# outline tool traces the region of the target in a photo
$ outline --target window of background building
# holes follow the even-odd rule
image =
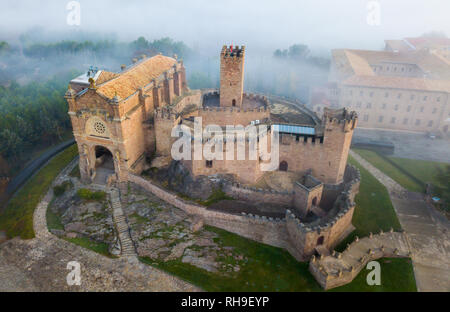
[[[437,112],[437,108],[433,108],[432,113],[433,114],[435,114]]]
[[[399,107],[399,106],[397,103],[394,107],[394,110],[397,111]]]
[[[372,107],[372,103],[368,102],[366,106],[366,108],[370,109]]]
[[[417,119],[415,123],[416,126],[420,125],[420,119]]]
[[[366,114],[364,116],[364,121],[368,122],[367,121],[369,120],[369,116],[370,115]]]
[[[423,112],[424,111],[424,107],[423,106],[420,108],[420,112]]]
[[[385,98],[388,98],[389,97],[389,93],[387,91],[385,94]]]
[[[410,112],[412,107],[410,106],[412,105],[408,105],[407,110],[407,112]]]
[[[403,120],[403,124],[406,125],[408,122],[408,118],[404,118]]]
[[[403,96],[402,95],[400,92],[397,96],[398,100],[399,99]]]
[[[440,102],[440,97],[437,97],[436,100],[438,102]]]
[[[391,118],[391,123],[394,124],[396,120],[396,118],[394,117]]]
[[[434,122],[430,120],[428,123],[428,127],[432,127],[433,123]]]
[[[379,122],[381,123],[383,120],[383,116],[379,116],[378,121]]]
[[[382,105],[382,109],[386,109],[387,106],[386,103],[383,103]]]
[[[427,100],[427,96],[424,96],[423,99],[423,101],[426,101]]]
[[[357,102],[357,103],[356,107],[359,108],[361,107],[362,103],[361,102]]]
[[[414,100],[415,96],[416,95],[411,95],[410,98],[410,100]]]

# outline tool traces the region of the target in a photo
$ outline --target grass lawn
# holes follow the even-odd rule
[[[393,165],[391,164],[381,157],[375,152],[370,150],[360,149],[352,149],[374,166],[387,175],[406,189],[417,192],[424,192],[424,187],[413,180]]]
[[[88,238],[84,237],[79,237],[73,238],[61,237],[65,240],[80,246],[86,248],[103,255],[111,258],[115,258],[115,256],[113,256],[109,253],[108,248],[108,244],[100,242],[97,242]]]
[[[3,212],[0,216],[0,230],[4,230],[9,238],[19,236],[24,239],[29,239],[34,237],[33,222],[33,212],[38,203],[48,190],[52,182],[61,171],[65,167],[69,164],[72,159],[78,154],[77,146],[73,145],[68,148],[57,155],[53,158],[31,178],[25,184],[10,201]]]
[[[444,169],[447,164],[438,162],[391,157],[387,157],[399,167],[406,171],[420,182],[416,181],[403,172],[398,168],[373,151],[362,149],[352,149],[377,168],[408,190],[418,192],[425,192],[424,183],[431,182],[439,186],[436,180],[436,175],[438,174],[439,168]]]
[[[349,284],[329,290],[332,292],[352,292],[356,291],[369,292],[415,292],[417,291],[413,269],[410,259],[400,258],[385,258],[377,260],[381,266],[381,285],[369,286],[366,281],[366,278],[369,271],[364,268],[357,277]]]
[[[423,183],[431,182],[437,186],[441,186],[436,179],[439,169],[444,170],[447,165],[449,164],[438,162],[419,160],[415,160],[402,158],[398,158],[390,157],[390,159],[400,167],[409,172],[410,174]]]

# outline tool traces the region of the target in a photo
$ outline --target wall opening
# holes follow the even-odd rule
[[[280,161],[279,170],[282,171],[287,171],[288,167],[288,163],[286,161],[282,161],[281,163]]]
[[[324,241],[324,236],[320,236],[317,241],[317,245],[320,246],[318,245],[323,245]]]
[[[206,160],[206,167],[208,168],[212,168],[213,164],[213,161],[211,160]]]
[[[317,206],[317,197],[314,197],[312,201],[312,205]]]
[[[95,146],[95,174],[94,183],[102,184],[106,183],[107,179],[109,175],[114,174],[115,170],[113,156],[111,152],[106,147],[100,146]]]
[[[236,101],[234,98],[232,101],[232,106],[235,107],[236,105]]]

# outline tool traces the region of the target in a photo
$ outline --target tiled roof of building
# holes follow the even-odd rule
[[[427,51],[399,52],[360,50],[333,50],[332,54],[336,69],[342,81],[346,84],[366,86],[396,88],[450,92],[450,63],[442,58],[434,54]],[[422,70],[426,78],[378,75],[373,71],[370,65],[378,65],[384,63],[407,64],[414,64]]]
[[[440,46],[445,46],[450,45],[450,38],[442,37],[417,37],[413,38],[406,38],[404,39],[417,48],[422,48]]]
[[[99,85],[100,85],[110,80],[119,76],[119,74],[117,73],[106,71],[104,71],[102,70],[99,76],[96,81],[96,84]]]
[[[98,86],[97,92],[109,98],[112,98],[116,95],[122,99],[129,97],[141,87],[148,85],[152,80],[157,78],[172,67],[177,61],[173,58],[160,55],[157,55],[150,58],[147,58],[134,65],[121,73],[116,77]]]
[[[386,46],[387,46],[394,51],[402,52],[406,52],[411,51],[414,49],[403,40],[385,40],[385,42]]]
[[[409,89],[416,90],[446,92],[450,93],[450,81],[446,80],[435,80],[420,78],[403,77],[383,76],[352,76],[342,82],[347,85],[357,86],[387,88]]]

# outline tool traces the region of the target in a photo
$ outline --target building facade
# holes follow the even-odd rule
[[[414,131],[446,135],[450,135],[450,64],[440,57],[426,50],[403,52],[355,50],[333,50],[329,81],[336,84],[340,107],[345,107],[357,111],[359,115],[359,126],[365,128]]]

